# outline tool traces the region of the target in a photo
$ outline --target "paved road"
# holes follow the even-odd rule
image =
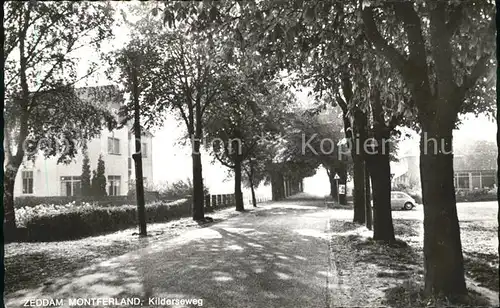
[[[331,300],[329,285],[332,279],[329,273],[327,222],[333,211],[327,210],[318,202],[292,200],[285,202],[269,204],[255,211],[251,211],[217,224],[188,232],[174,239],[145,243],[145,248],[107,261],[90,268],[83,269],[69,276],[57,279],[53,284],[13,294],[7,298],[6,307],[19,307],[26,299],[45,298],[64,299],[66,305],[69,298],[140,297],[144,307],[148,307],[148,299],[156,297],[165,298],[203,299],[203,307],[329,307]],[[196,307],[186,305],[177,307]]]

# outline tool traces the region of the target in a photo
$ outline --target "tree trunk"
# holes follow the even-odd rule
[[[249,180],[251,192],[252,202],[253,207],[257,207],[257,203],[255,193],[254,180],[253,182],[254,171],[253,167],[250,163],[250,171],[246,173],[249,179]]]
[[[16,176],[19,169],[20,164],[11,163],[6,165],[4,176],[4,193],[3,197],[4,207],[4,224],[3,228],[4,232],[4,238],[10,240],[14,238],[16,234],[16,223],[14,203],[14,191]]]
[[[365,223],[365,185],[364,181],[365,177],[364,172],[364,166],[362,158],[358,155],[354,155],[353,160],[353,173],[354,187],[353,191],[354,207],[354,217],[353,222],[361,224]]]
[[[339,183],[340,184],[344,185],[344,194],[341,194],[339,195],[340,205],[347,205],[347,169],[345,165],[346,164],[341,164],[341,165],[338,169],[338,173],[340,178]]]
[[[364,145],[366,138],[367,130],[366,132],[367,120],[367,115],[358,108],[354,109],[354,118],[353,125],[355,134],[351,135],[352,145],[353,171],[354,188],[353,192],[354,202],[354,217],[353,221],[356,223],[364,224],[366,219],[365,214],[365,190],[364,159]]]
[[[366,155],[371,181],[373,196],[373,227],[374,233],[373,238],[376,240],[381,240],[389,242],[393,242],[395,240],[391,206],[391,189],[389,152],[385,150],[385,153],[378,153],[371,155]],[[379,146],[379,152],[381,149]]]
[[[23,160],[25,153],[24,149],[26,137],[28,134],[28,115],[26,111],[21,114],[19,129],[19,134],[16,138],[17,150],[14,156],[11,150],[11,138],[9,129],[5,129],[4,144],[4,150],[3,161],[5,166],[4,169],[4,193],[3,197],[4,209],[4,222],[3,227],[4,235],[4,239],[9,241],[14,239],[17,235],[16,217],[15,212],[14,193],[16,177]],[[20,102],[16,102],[25,107],[26,103]],[[27,94],[27,85],[25,85],[25,91]]]
[[[333,177],[329,177],[330,185],[330,196],[333,198],[331,199],[337,201],[337,186],[336,181]]]
[[[464,267],[457,210],[453,176],[454,176],[452,146],[452,125],[430,131],[424,127],[420,142],[420,163],[422,192],[424,211],[424,257],[425,279],[425,294],[441,294],[448,295],[467,294],[464,276]],[[435,139],[437,146],[433,145]]]
[[[200,100],[196,100],[194,107],[195,114],[194,115],[194,120],[192,128],[195,129],[191,131],[192,143],[193,175],[193,220],[204,220],[204,189],[202,171],[202,165],[200,147],[201,147],[203,128],[202,113],[202,109]]]
[[[145,201],[144,193],[143,170],[142,162],[141,141],[140,113],[138,80],[137,77],[137,72],[135,66],[132,69],[132,79],[134,102],[134,126],[135,148],[136,152],[132,156],[134,160],[135,164],[136,188],[136,196],[138,213],[139,227],[139,236],[147,236]]]
[[[252,182],[250,186],[251,191],[252,203],[253,207],[257,207],[257,203],[256,199],[254,186]]]
[[[200,147],[199,142],[195,140],[193,146],[194,152],[192,153],[193,173],[193,206],[192,210],[193,220],[204,220],[204,208],[203,204],[204,196],[203,187],[202,168],[201,155],[199,151]]]
[[[273,172],[271,176],[272,196],[272,200],[274,201],[278,201],[283,199],[284,197],[284,178],[282,174],[278,172]]]
[[[334,171],[336,171],[334,167],[329,167],[328,175],[330,184],[330,195],[332,198],[332,200],[337,200],[337,187],[336,180],[334,179],[336,172]]]
[[[371,190],[370,179],[370,175],[367,164],[365,164],[365,216],[366,220],[365,223],[366,227],[370,230],[372,230],[372,218],[373,216],[371,204]]]
[[[498,202],[497,219],[497,232],[498,251],[500,254],[500,187],[497,187],[497,204]],[[500,111],[498,107],[497,108],[496,112],[497,126],[497,132],[496,136],[497,140],[497,145],[500,144],[500,123],[498,120],[500,117]],[[496,17],[497,25],[500,20],[500,7],[497,6],[497,12]],[[500,166],[500,152],[498,152],[497,157],[497,166]],[[497,183],[500,183],[500,173],[497,169]],[[500,37],[498,34],[497,37],[497,46],[500,45]],[[498,88],[498,77],[497,79],[497,90]]]
[[[243,198],[241,187],[242,177],[242,172],[241,161],[237,159],[236,158],[234,166],[235,178],[234,183],[235,181],[235,189],[234,193],[235,199],[236,211],[244,211],[244,207]]]
[[[391,128],[385,123],[384,114],[381,97],[378,88],[374,88],[372,93],[371,108],[373,123],[372,137],[366,140],[371,141],[372,149],[366,149],[365,154],[365,163],[368,167],[368,171],[372,180],[371,182],[373,195],[373,239],[391,242],[395,241],[394,229],[392,220],[391,197],[390,146]]]

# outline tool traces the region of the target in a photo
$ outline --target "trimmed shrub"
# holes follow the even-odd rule
[[[93,197],[89,196],[85,197],[81,196],[80,197],[72,196],[55,196],[45,197],[33,196],[19,197],[15,198],[15,207],[16,209],[24,207],[34,207],[38,205],[63,205],[74,202],[77,206],[85,203],[89,203],[102,206],[121,206],[133,203],[135,203],[135,195],[133,196],[115,196]],[[157,192],[145,192],[145,199],[146,203],[150,203],[158,201],[159,197]],[[183,198],[178,198],[174,200],[168,200],[168,202],[179,200]]]
[[[94,197],[87,197],[65,196],[51,196],[47,197],[33,196],[27,196],[25,197],[19,197],[15,198],[15,208],[30,207],[34,207],[40,205],[63,205],[74,202],[78,205],[85,203],[91,203],[104,206],[119,206],[131,203],[126,196],[107,196],[98,198]]]
[[[80,200],[62,204],[32,204],[16,209],[16,220],[19,228],[16,237],[8,240],[27,241],[35,241],[39,242],[72,240],[121,230],[137,226],[137,209],[135,204],[125,204],[121,206],[107,206],[96,202],[92,203],[84,202]],[[148,223],[155,223],[164,222],[174,219],[191,216],[192,204],[192,198],[186,198],[168,203],[162,201],[146,204],[146,218]],[[226,194],[226,204],[217,204],[213,209],[220,209],[234,207],[234,198]],[[57,197],[60,202],[69,197]],[[209,208],[204,209],[208,212]]]
[[[135,205],[126,205],[119,207],[107,207],[99,206],[94,204],[84,203],[78,206],[75,202],[64,205],[40,205],[32,207],[25,207],[18,210],[17,216],[19,226],[23,228],[26,234],[22,240],[29,241],[56,241],[71,240],[120,230],[136,226],[137,224],[137,210]],[[170,203],[163,203],[159,202],[146,205],[146,215],[149,223],[165,222],[175,218],[190,216],[191,212],[191,201],[185,199]]]

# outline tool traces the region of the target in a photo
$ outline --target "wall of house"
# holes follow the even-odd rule
[[[409,186],[414,187],[419,187],[421,186],[420,175],[419,156],[407,156],[406,158],[408,169],[408,178]]]
[[[392,182],[392,186],[394,187],[399,184],[401,184],[412,187],[421,187],[420,178],[419,155],[409,155],[400,158],[398,162],[391,163],[391,171],[394,175]]]
[[[80,152],[70,164],[57,164],[57,158],[53,157],[46,159],[41,155],[38,156],[34,163],[30,161],[24,163],[21,167],[16,177],[15,196],[61,196],[61,177],[72,176],[81,176],[83,161],[83,156]],[[119,195],[127,195],[129,178],[128,169],[128,158],[130,157],[129,146],[129,138],[128,127],[123,129],[111,131],[103,130],[100,137],[92,140],[88,143],[88,152],[91,170],[96,170],[99,156],[101,153],[105,164],[105,173],[107,179],[110,176],[120,176],[119,191]],[[149,136],[144,138],[148,148],[148,156],[143,158],[144,176],[151,180],[153,179],[152,168],[152,138]],[[33,171],[33,194],[23,194],[23,190],[22,171]],[[116,138],[120,140],[119,145],[119,154],[114,154],[108,153],[108,137]]]
[[[146,187],[153,183],[153,173],[152,158],[153,152],[152,135],[148,133],[141,137],[141,143],[146,145],[146,149],[144,150],[141,145],[142,154],[143,176],[146,180],[145,183]],[[135,175],[134,162],[132,158],[132,154],[135,153],[135,143],[133,135],[129,134],[128,152],[130,158],[130,162],[128,165],[128,179],[127,186],[131,180],[135,180],[136,176]]]

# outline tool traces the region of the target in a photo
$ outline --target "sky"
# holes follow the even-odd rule
[[[165,122],[164,127],[158,129],[153,132],[153,179],[155,183],[169,182],[186,179],[191,176],[191,157],[189,147],[179,144],[179,139],[186,133],[182,123],[178,123],[172,114]],[[203,163],[203,173],[206,185],[210,188],[212,193],[229,193],[233,191],[233,184],[228,177],[228,169],[204,153],[202,157]],[[455,139],[466,140],[470,138],[495,141],[496,135],[496,124],[483,117],[470,117],[464,121],[459,130],[454,132]],[[329,188],[328,178],[324,169],[320,169],[316,176],[306,180],[304,184],[306,191],[319,194],[328,193]],[[107,52],[124,45],[127,41],[129,32],[126,26],[120,25],[114,28],[115,39],[103,45],[100,52]],[[99,73],[79,86],[104,85],[112,84],[103,74],[107,67],[103,65]],[[83,75],[88,67],[86,63],[97,56],[97,52],[89,49],[81,52],[82,58],[79,68],[79,74]],[[312,100],[307,97],[308,90],[296,93],[298,99],[306,104],[310,104]],[[258,192],[264,195],[270,195],[269,187],[261,187]],[[113,4],[125,7],[124,3],[116,2]],[[413,145],[418,144],[418,138],[412,141]]]

